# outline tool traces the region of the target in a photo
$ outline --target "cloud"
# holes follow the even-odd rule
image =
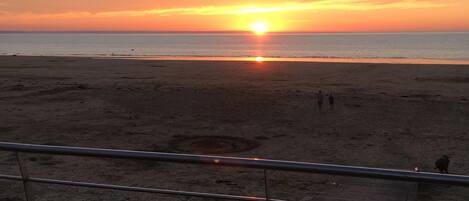
[[[220,6],[230,4],[235,5],[250,2],[249,0],[202,0],[179,0],[175,1],[163,0],[0,0],[0,2],[3,6],[2,10],[6,11],[12,14],[47,14],[79,12],[85,12],[94,13],[114,11],[137,10],[160,9],[164,9],[186,7],[197,7],[210,5],[213,6]],[[268,2],[276,2],[285,1],[287,0],[271,0]]]
[[[315,1],[291,2],[272,4],[243,5],[221,6],[212,6],[190,7],[181,8],[157,9],[127,11],[107,12],[98,13],[101,15],[109,16],[120,15],[142,16],[149,15],[162,15],[166,16],[171,15],[237,15],[263,13],[286,12],[296,11],[315,10],[366,10],[389,9],[399,9],[422,8],[443,7],[448,5],[441,1],[429,0],[380,0],[376,1],[370,0],[319,0]]]
[[[206,5],[199,5],[183,7],[172,7],[168,4],[159,4],[158,8],[151,8],[150,2],[155,2],[146,0],[141,2],[141,5],[134,5],[136,9],[122,9],[127,7],[123,6],[125,2],[129,3],[128,0],[116,0],[118,5],[109,10],[93,8],[87,9],[83,8],[67,11],[67,7],[59,6],[57,10],[51,11],[44,13],[37,13],[33,10],[25,13],[14,13],[14,11],[5,9],[11,3],[0,2],[0,13],[7,13],[11,15],[33,15],[46,17],[57,16],[66,16],[74,14],[78,16],[87,16],[91,15],[104,17],[123,16],[147,16],[151,15],[162,16],[193,15],[238,15],[268,13],[287,12],[318,10],[346,10],[361,11],[383,9],[400,9],[423,8],[443,7],[448,6],[448,2],[455,0],[360,0],[330,0],[296,1],[283,2],[281,1],[274,1],[274,3],[243,3],[227,5],[226,4],[209,4],[204,1]],[[75,4],[78,2],[82,3],[87,0],[76,0]],[[12,0],[3,0],[7,2]],[[21,0],[25,2],[30,0]],[[178,5],[184,4],[180,2]]]

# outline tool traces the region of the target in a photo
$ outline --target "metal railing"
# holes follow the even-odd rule
[[[21,176],[9,175],[0,174],[0,179],[23,181],[25,195],[26,199],[30,201],[29,189],[29,183],[34,183],[53,184],[84,187],[119,190],[138,192],[158,193],[165,194],[210,198],[236,200],[264,200],[279,201],[269,197],[269,193],[267,175],[267,170],[276,170],[302,172],[348,176],[367,178],[416,182],[424,182],[445,184],[463,186],[469,186],[469,176],[441,174],[390,169],[372,168],[353,166],[299,162],[253,158],[245,158],[214,156],[185,154],[121,150],[90,148],[58,146],[40,145],[0,142],[0,150],[16,152],[17,161],[20,168]],[[196,192],[162,189],[135,187],[70,181],[39,178],[30,177],[20,153],[35,153],[80,156],[131,159],[139,159],[181,163],[204,164],[224,166],[231,166],[260,169],[264,170],[265,197],[258,197]]]

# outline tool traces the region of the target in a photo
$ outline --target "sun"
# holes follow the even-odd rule
[[[261,62],[265,61],[264,60],[264,58],[260,56],[259,56],[255,58],[255,61],[260,63]]]
[[[252,31],[256,34],[259,35],[263,35],[268,31],[268,27],[267,23],[263,22],[256,22],[251,25],[251,27]]]

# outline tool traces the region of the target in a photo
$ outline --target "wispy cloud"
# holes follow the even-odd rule
[[[94,12],[80,11],[78,12],[72,11],[56,13],[50,13],[36,14],[31,12],[19,14],[14,14],[4,10],[0,9],[0,13],[8,15],[33,16],[40,17],[55,17],[76,16],[87,17],[94,16],[103,17],[126,16],[166,16],[189,15],[240,15],[253,14],[270,13],[323,10],[345,10],[360,11],[384,9],[400,9],[423,8],[445,7],[455,0],[312,0],[306,1],[295,1],[271,3],[267,4],[258,3],[248,4],[230,5],[183,7],[164,8],[135,10],[107,11]],[[0,8],[4,3],[0,2]]]
[[[367,0],[320,0],[316,1],[290,2],[271,4],[243,5],[221,6],[212,6],[190,7],[180,8],[158,9],[124,11],[108,12],[102,12],[97,14],[107,16],[124,15],[139,16],[152,15],[160,15],[164,16],[173,15],[237,15],[263,13],[285,12],[311,10],[366,10],[389,9],[401,9],[422,8],[443,7],[449,5],[443,1],[427,0],[383,0],[379,1]]]

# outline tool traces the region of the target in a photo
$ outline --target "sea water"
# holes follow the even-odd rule
[[[3,32],[0,36],[0,55],[66,56],[124,56],[147,57],[163,56],[222,57],[261,57],[284,58],[350,58],[354,59],[379,58],[426,59],[469,60],[469,32],[436,32],[414,33],[269,33],[262,35],[257,35],[250,33],[229,32],[219,33],[72,33],[25,33]]]

